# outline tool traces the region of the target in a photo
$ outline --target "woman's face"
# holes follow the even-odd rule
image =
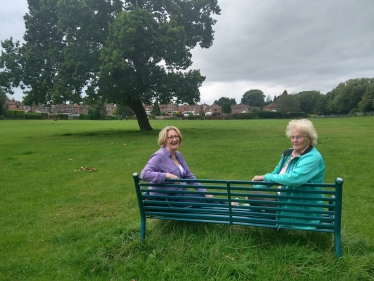
[[[176,151],[180,144],[180,139],[178,133],[174,130],[169,130],[167,133],[166,143],[165,144],[165,148],[170,152]]]
[[[295,129],[292,129],[290,137],[289,136],[293,149],[298,153],[299,153],[305,149],[310,145],[310,141],[309,137],[305,134]]]

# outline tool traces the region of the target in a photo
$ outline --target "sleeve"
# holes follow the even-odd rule
[[[282,185],[295,186],[299,186],[303,184],[308,182],[318,174],[320,170],[319,165],[322,157],[320,154],[316,154],[308,153],[300,158],[291,171],[284,174],[280,174],[272,173],[265,174],[264,179],[266,181],[270,181],[278,183]]]
[[[159,168],[162,162],[161,158],[159,155],[153,154],[150,158],[146,165],[141,172],[141,176],[140,176],[142,180],[153,183],[161,183],[165,181],[166,177],[166,172],[162,172]]]
[[[266,177],[266,175],[272,175],[279,174],[282,168],[282,163],[284,162],[283,160],[284,158],[283,153],[277,165],[272,172],[264,175],[264,181],[271,182],[271,180],[267,180]],[[271,186],[263,185],[254,185],[254,187],[259,188],[267,188]]]

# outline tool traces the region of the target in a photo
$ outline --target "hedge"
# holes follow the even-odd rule
[[[119,116],[115,115],[108,115],[107,114],[106,119],[111,120],[118,120],[121,118]]]
[[[79,119],[84,120],[91,120],[91,114],[80,114],[79,117]]]
[[[43,118],[42,114],[38,113],[26,113],[25,115],[25,119],[43,119]]]
[[[4,114],[5,118],[8,119],[24,119],[25,117],[25,112],[21,110],[6,110]]]

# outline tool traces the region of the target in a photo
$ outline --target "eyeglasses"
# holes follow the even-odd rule
[[[299,136],[290,136],[289,139],[293,140],[297,139],[295,140],[299,140],[305,137],[308,137],[306,136],[301,136],[297,135]]]
[[[178,140],[180,137],[176,135],[177,136],[168,136],[167,139],[171,140],[175,139],[174,138]]]

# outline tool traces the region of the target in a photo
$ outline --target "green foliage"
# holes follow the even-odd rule
[[[285,91],[286,93],[284,93],[280,96],[277,98],[277,102],[276,102],[278,106],[277,111],[279,111],[284,114],[288,113],[289,112],[299,112],[300,110],[300,103],[297,97],[297,95],[288,95],[287,92]]]
[[[142,245],[139,240],[139,215],[131,173],[141,171],[150,155],[158,149],[157,141],[158,133],[166,124],[178,126],[185,140],[180,148],[191,170],[198,178],[250,179],[253,175],[271,171],[279,159],[282,150],[288,148],[290,143],[283,133],[289,120],[169,120],[151,120],[155,132],[139,132],[137,121],[119,122],[65,121],[51,122],[43,120],[10,120],[1,122],[1,146],[0,165],[2,173],[0,195],[3,199],[0,205],[0,248],[0,280],[235,280],[374,280],[374,225],[368,222],[367,215],[373,212],[374,195],[371,191],[372,173],[372,161],[374,157],[373,128],[373,117],[349,118],[317,118],[313,120],[319,136],[317,148],[324,157],[326,168],[325,181],[333,181],[338,175],[344,179],[342,234],[343,257],[335,260],[332,235],[303,231],[279,231],[267,229],[196,223],[167,222],[154,220],[147,224],[146,241]],[[95,167],[97,172],[81,171],[80,167]]]
[[[88,110],[87,113],[91,115],[91,119],[94,120],[105,120],[108,113],[107,112],[105,103],[101,101],[97,101],[96,103],[91,105]]]
[[[246,104],[250,106],[259,107],[263,107],[265,104],[265,97],[264,93],[260,90],[256,89],[252,89],[244,93],[243,98],[242,96],[241,102],[242,104]]]
[[[69,115],[67,114],[57,114],[57,118],[60,120],[68,120],[69,119]]]
[[[118,120],[121,118],[119,116],[115,115],[109,115],[109,113],[106,117],[106,119],[111,120]]]
[[[153,106],[151,114],[156,116],[160,116],[161,114],[161,113],[159,105],[157,101],[156,100]]]
[[[43,119],[43,118],[42,114],[38,113],[26,113],[25,115],[25,119]]]
[[[306,116],[307,115],[303,112],[288,112],[285,114],[285,118],[292,119],[296,119],[305,118]]]
[[[266,119],[279,119],[283,117],[283,114],[280,112],[265,111],[261,111],[260,113],[259,111],[259,118]]]
[[[115,114],[123,117],[124,119],[127,116],[131,116],[135,115],[134,111],[128,106],[119,105],[117,104],[115,108]]]
[[[361,100],[358,105],[359,110],[363,112],[374,112],[374,81],[372,80],[367,86]]]
[[[22,118],[22,120],[25,116],[25,112],[22,110],[6,110],[4,115],[6,116],[4,117],[11,118]]]
[[[225,103],[232,105],[236,105],[237,104],[235,98],[222,97],[220,98],[219,99],[214,101],[214,104],[216,104],[220,106],[221,106]]]
[[[359,79],[351,79],[345,82],[340,84],[330,92],[326,94],[326,111],[329,113],[348,114],[352,108],[359,108],[359,104],[368,88],[368,93],[365,97],[364,101],[361,105],[362,110],[366,108],[365,106],[367,98],[371,96],[370,92],[373,86],[369,86],[374,83],[374,79],[364,78]],[[366,104],[370,105],[370,102]],[[370,97],[368,100],[371,101]]]
[[[257,119],[259,118],[259,114],[258,113],[250,112],[248,113],[236,113],[232,114],[233,119]]]
[[[189,120],[195,120],[199,117],[197,116],[196,116],[191,113],[190,113],[187,118]]]
[[[4,115],[6,108],[6,97],[7,99],[6,93],[2,88],[0,85],[0,116],[4,116]]]
[[[91,120],[92,119],[91,114],[80,114],[79,117],[79,119],[84,120]]]
[[[225,102],[222,104],[221,111],[222,109],[222,113],[224,113],[228,114],[232,112],[232,109],[230,104]]]
[[[304,112],[307,114],[317,113],[317,105],[322,95],[319,91],[304,91],[295,95],[299,102],[300,106],[300,110]]]

